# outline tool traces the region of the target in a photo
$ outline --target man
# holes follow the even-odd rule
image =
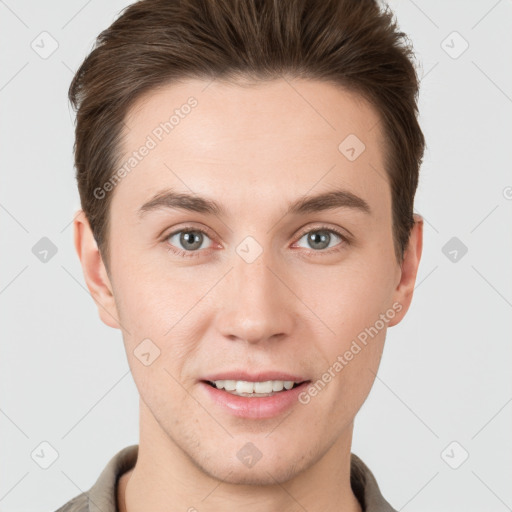
[[[410,305],[422,248],[422,219],[412,213],[425,139],[416,120],[417,77],[406,46],[389,10],[380,9],[376,2],[339,0],[275,2],[271,0],[144,0],[130,6],[101,36],[71,83],[70,98],[77,110],[75,161],[82,208],[74,223],[75,245],[89,289],[104,323],[122,332],[129,365],[140,395],[140,441],[115,454],[92,488],[61,507],[58,511],[267,511],[392,511],[369,468],[351,450],[354,418],[371,390],[381,358],[387,329],[401,321]]]

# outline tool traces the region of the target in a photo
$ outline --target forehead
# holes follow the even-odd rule
[[[160,87],[144,95],[133,104],[125,119],[125,127],[121,148],[120,165],[126,164],[126,175],[116,187],[113,202],[120,201],[140,205],[165,185],[203,195],[222,195],[226,200],[238,190],[248,190],[266,197],[276,193],[280,185],[286,185],[291,197],[305,194],[313,187],[324,189],[343,186],[366,197],[382,193],[386,179],[383,164],[384,142],[377,112],[359,96],[331,83],[308,80],[277,79],[272,81],[253,83],[234,83],[219,81],[188,80]]]

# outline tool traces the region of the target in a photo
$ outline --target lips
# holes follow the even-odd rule
[[[296,386],[291,389],[273,393],[266,396],[242,396],[234,394],[207,384],[206,381],[200,381],[199,388],[201,395],[214,407],[224,414],[250,420],[261,420],[274,418],[284,413],[291,408],[296,407],[300,403],[299,396],[309,384],[306,382]],[[280,373],[279,376],[294,377],[293,375]],[[241,375],[238,373],[220,374],[221,375]],[[210,377],[216,377],[219,375],[213,375]],[[245,372],[244,377],[248,377]]]
[[[252,372],[240,368],[217,372],[205,376],[198,381],[200,393],[216,408],[224,413],[241,418],[257,420],[268,419],[278,416],[299,403],[298,397],[311,382],[311,378],[303,374],[281,370],[271,370]],[[246,383],[263,383],[263,387],[268,388],[269,381],[278,381],[283,383],[283,387],[273,382],[272,392],[256,392],[256,384],[252,388],[253,393],[244,393],[243,389],[233,392],[233,383],[236,383],[236,388],[250,388]],[[229,383],[230,390],[224,389],[223,384]],[[287,387],[293,382],[293,387]],[[274,392],[274,387],[278,388]]]

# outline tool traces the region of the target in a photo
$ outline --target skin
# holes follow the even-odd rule
[[[350,455],[354,418],[370,392],[380,362],[387,328],[401,322],[410,304],[421,254],[423,220],[417,216],[402,264],[396,260],[393,243],[390,189],[383,166],[383,139],[376,111],[359,97],[334,85],[315,81],[278,79],[258,85],[190,80],[151,91],[134,104],[126,119],[127,129],[123,144],[124,156],[141,146],[154,128],[193,95],[199,104],[114,188],[110,213],[110,274],[106,270],[84,213],[79,214],[74,223],[76,248],[89,289],[104,324],[121,329],[130,369],[140,394],[140,435],[138,460],[133,470],[121,476],[117,493],[121,512],[184,510],[194,507],[202,512],[240,510],[251,511],[358,511],[362,510],[350,486]],[[198,381],[209,373],[241,367],[253,371],[279,369],[317,380],[350,346],[359,333],[374,323],[397,302],[402,310],[306,405],[297,403],[283,415],[264,420],[238,418],[222,410],[208,398]],[[149,212],[140,220],[136,210],[165,186],[220,201],[228,213],[224,217],[167,209]],[[370,215],[351,207],[297,216],[285,215],[287,205],[298,198],[342,187],[364,199],[372,209]],[[178,237],[161,238],[183,228],[207,228],[210,232],[192,259],[169,252],[169,247],[187,250]],[[325,226],[353,234],[349,244],[332,234],[328,248],[314,248],[306,235]],[[356,134],[367,149],[352,163],[337,148],[348,134]],[[147,367],[133,354],[136,347],[147,337],[160,349],[160,356]],[[235,250],[245,236],[252,236],[264,252],[249,264]],[[236,452],[250,440],[263,455],[250,469],[241,463]]]

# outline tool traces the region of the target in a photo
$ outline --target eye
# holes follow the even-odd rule
[[[343,242],[336,245],[341,246],[335,250],[341,250],[350,241],[342,233],[334,229],[323,226],[306,232],[302,234],[299,240],[305,239],[310,248],[314,249],[313,253],[318,251],[330,253],[332,251],[324,251],[324,249],[328,249],[332,247],[331,242],[336,241],[336,237]]]
[[[169,250],[181,256],[190,257],[194,257],[199,250],[210,248],[204,246],[205,238],[209,238],[208,233],[202,229],[194,228],[185,228],[183,229],[172,233],[166,236],[165,239],[169,246]]]
[[[206,250],[212,247],[212,244],[208,245],[207,241],[210,240],[209,234],[206,230],[189,226],[165,236],[163,242],[168,246],[168,250],[181,257],[197,257],[202,255],[202,250]],[[348,237],[336,229],[325,226],[322,226],[302,233],[297,244],[304,238],[311,249],[310,252],[328,254],[342,250],[345,246],[350,244]],[[342,242],[335,244],[337,238]],[[324,250],[333,248],[334,242],[334,250]]]

